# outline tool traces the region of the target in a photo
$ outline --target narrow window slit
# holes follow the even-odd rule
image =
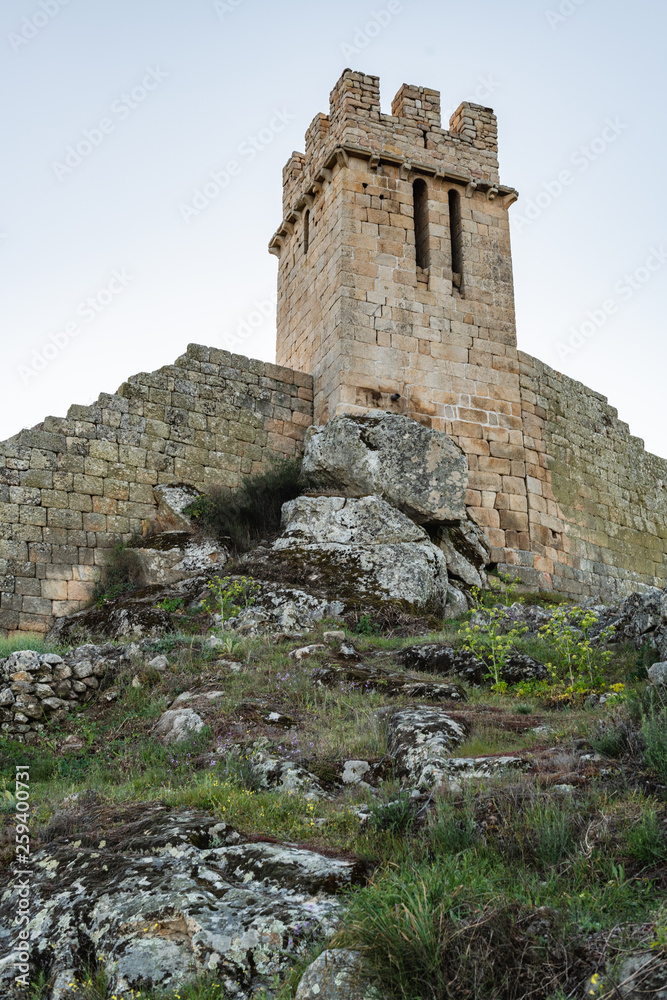
[[[414,227],[415,231],[416,263],[418,268],[425,269],[430,266],[429,229],[428,206],[428,189],[426,183],[423,179],[419,178],[413,182]]]
[[[452,283],[463,295],[463,246],[460,195],[458,191],[450,189],[448,193],[450,229],[452,275]]]

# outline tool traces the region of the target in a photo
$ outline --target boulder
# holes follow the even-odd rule
[[[316,776],[294,762],[270,756],[262,751],[257,751],[252,755],[251,762],[252,768],[258,782],[263,788],[273,788],[279,792],[291,795],[296,793],[301,794],[308,800],[315,800],[326,798],[327,794]]]
[[[313,497],[302,496],[285,504],[282,511],[282,533],[273,545],[273,556],[289,563],[311,582],[339,600],[358,602],[365,599],[386,600],[401,600],[421,608],[431,604],[444,611],[447,600],[448,577],[444,554],[431,541],[425,530],[378,496],[368,496],[358,499],[331,496]]]
[[[418,523],[433,524],[466,518],[465,497],[467,486],[467,463],[464,453],[445,433],[430,429],[403,415],[383,412],[373,412],[358,416],[346,415],[336,416],[325,425],[307,430],[303,471],[315,485],[338,490],[349,497],[379,496]]]
[[[202,718],[191,708],[170,709],[162,714],[155,727],[155,733],[162,741],[166,745],[176,744],[184,741],[204,729],[205,724]]]
[[[295,995],[295,1000],[382,1000],[382,995],[368,982],[360,953],[347,949],[327,949],[320,954],[317,959],[307,967],[302,976]]]
[[[319,686],[356,689],[364,692],[379,691],[389,696],[403,696],[434,701],[466,701],[465,692],[459,685],[439,682],[435,683],[424,682],[416,676],[375,666],[359,665],[349,666],[328,666],[314,670],[311,679]]]
[[[468,587],[486,588],[488,584],[485,569],[490,561],[490,546],[481,529],[471,520],[462,520],[457,525],[439,528],[434,534],[433,541],[441,549],[445,556],[449,574]]]
[[[316,623],[324,618],[335,618],[340,616],[346,608],[340,600],[330,600],[307,592],[301,588],[291,587],[260,578],[263,574],[270,571],[272,564],[269,551],[262,549],[259,554],[255,551],[251,570],[244,567],[245,572],[251,572],[257,579],[260,587],[253,604],[234,617],[223,620],[220,616],[215,616],[216,623],[226,630],[250,635],[275,632],[300,633],[310,631]]]
[[[623,1000],[667,1000],[667,965],[662,949],[656,952],[645,950],[636,951],[625,956],[619,961],[608,981],[591,983],[600,995],[616,997]],[[588,989],[589,995],[594,990]]]
[[[427,643],[405,647],[396,654],[396,658],[408,668],[419,671],[446,675],[453,674],[469,684],[480,685],[488,676],[490,668],[487,663],[472,652],[464,649],[457,650],[445,644],[435,643]],[[510,654],[501,672],[501,679],[510,685],[531,679],[544,679],[547,675],[547,669],[542,663],[525,654],[515,652]]]
[[[652,665],[648,670],[648,677],[651,683],[656,686],[667,686],[667,661],[661,661]]]
[[[358,864],[278,843],[246,842],[235,830],[211,816],[193,811],[168,815],[163,808],[145,804],[131,812],[131,821],[100,830],[102,810],[91,806],[77,813],[77,835],[51,842],[32,857],[29,953],[32,968],[49,968],[50,985],[43,1000],[64,1000],[71,995],[68,984],[87,975],[91,956],[101,956],[108,978],[108,995],[129,996],[157,991],[170,993],[213,970],[222,995],[247,1000],[289,969],[305,944],[323,939],[335,930],[341,908],[336,895],[362,879]],[[21,874],[9,878],[0,899],[0,993],[3,997],[22,996],[14,990],[16,890]]]
[[[192,528],[192,518],[184,511],[203,494],[190,484],[180,483],[181,484],[159,485],[154,487],[153,492],[158,507],[151,526],[155,532],[190,532]]]
[[[113,640],[157,638],[167,632],[173,632],[174,628],[169,614],[150,603],[140,602],[129,598],[96,607],[92,607],[57,620],[47,637],[49,642],[65,645],[84,636],[102,636]]]
[[[210,539],[195,539],[190,534],[179,531],[170,531],[149,536],[136,543],[133,547],[141,567],[143,581],[148,586],[159,584],[166,585],[222,569],[229,559],[229,552],[225,547]]]

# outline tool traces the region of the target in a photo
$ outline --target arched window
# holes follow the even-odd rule
[[[416,257],[417,267],[423,269],[428,268],[430,264],[429,229],[428,212],[428,189],[425,181],[420,178],[414,181],[413,186],[414,225],[415,233]]]
[[[304,254],[307,254],[309,246],[310,210],[306,210],[303,217],[303,250]]]
[[[463,248],[460,194],[454,189],[450,189],[448,193],[449,208],[450,230],[452,277],[453,285],[463,292]]]

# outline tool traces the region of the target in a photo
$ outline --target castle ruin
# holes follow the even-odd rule
[[[193,344],[172,366],[132,377],[113,395],[103,394],[93,406],[72,406],[66,418],[53,418],[0,444],[0,632],[48,630],[54,619],[86,606],[110,547],[140,530],[156,510],[155,486],[186,481],[202,489],[217,482],[232,486],[276,456],[301,454],[306,428],[342,412],[361,413],[378,408],[403,414],[450,435],[466,453],[469,469],[467,508],[491,541],[493,561],[528,585],[578,596],[610,596],[667,584],[667,462],[646,452],[604,397],[517,350],[508,210],[519,195],[499,181],[496,117],[490,109],[464,102],[442,129],[439,92],[403,84],[387,116],[380,111],[379,79],[346,69],[332,92],[329,115],[318,114],[306,133],[305,154],[294,153],[284,171],[283,218],[269,248],[279,258],[277,366]]]

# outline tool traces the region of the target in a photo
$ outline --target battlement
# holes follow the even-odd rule
[[[492,109],[467,102],[461,103],[451,117],[448,130],[442,129],[440,93],[432,89],[403,83],[392,102],[392,115],[381,113],[379,78],[346,68],[331,92],[329,115],[319,113],[308,128],[305,138],[305,155],[296,151],[284,169],[284,217],[302,209],[309,195],[315,194],[334,163],[349,155],[364,155],[374,163],[407,164],[410,169],[462,183],[473,183],[487,189],[499,186],[498,161],[497,121]]]

